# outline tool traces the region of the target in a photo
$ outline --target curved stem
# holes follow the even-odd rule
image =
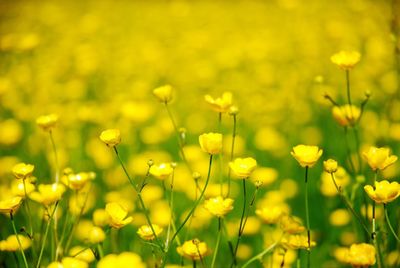
[[[12,227],[18,243],[19,247],[24,263],[25,267],[27,268],[29,267],[27,261],[25,254],[20,241],[15,225],[14,220],[13,214],[14,213],[10,212],[10,216]]]
[[[391,224],[388,214],[387,210],[387,206],[388,205],[384,204],[384,208],[385,218],[390,230],[397,241],[400,242],[400,240]]]
[[[220,242],[222,231],[222,223],[223,219],[219,217],[218,218],[218,233],[217,240],[213,256],[211,266],[211,268],[214,268],[215,263],[218,252]]]
[[[243,179],[243,208],[240,221],[239,227],[237,240],[234,251],[233,252],[233,261],[231,267],[232,267],[237,264],[237,259],[236,257],[240,240],[244,230],[245,225],[244,222],[244,218],[246,210],[246,179]]]
[[[310,267],[310,260],[311,246],[310,227],[309,213],[308,196],[308,171],[309,167],[307,166],[306,165],[305,172],[305,206],[306,218],[307,236],[308,240],[307,259],[307,267]]]
[[[48,233],[51,221],[53,218],[55,212],[58,206],[58,202],[57,202],[54,207],[53,211],[49,217],[46,227],[45,232],[43,239],[41,248],[38,260],[36,267],[37,268],[41,267],[40,266],[41,261],[43,254],[44,249],[46,242],[46,240]]]
[[[265,255],[274,249],[277,245],[279,241],[277,242],[276,242],[267,248],[263,251],[258,254],[246,262],[242,267],[242,268],[246,268],[247,267],[252,263],[257,260],[261,260],[263,257]]]

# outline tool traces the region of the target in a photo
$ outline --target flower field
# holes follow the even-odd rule
[[[400,267],[400,74],[400,1],[349,0],[329,1],[310,0],[238,1],[48,1],[0,1],[0,267],[58,268],[225,267],[390,268]]]

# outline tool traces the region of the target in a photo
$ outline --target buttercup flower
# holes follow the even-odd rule
[[[340,106],[334,106],[332,109],[332,114],[334,119],[342,126],[353,126],[359,119],[361,114],[361,110],[357,106],[351,105],[351,106],[347,104],[346,105]]]
[[[3,213],[8,214],[13,213],[16,211],[17,211],[21,204],[22,200],[23,199],[19,196],[17,196],[4,200],[0,201],[0,213]]]
[[[69,252],[69,254],[72,258],[72,256],[76,259],[89,263],[93,262],[95,259],[95,257],[92,250],[89,248],[85,248],[81,246],[76,246],[72,248],[71,248]],[[66,268],[65,266],[62,268]]]
[[[267,224],[273,224],[277,223],[284,214],[285,214],[286,210],[284,207],[285,206],[278,205],[274,205],[276,206],[270,206],[264,207],[255,211],[256,215],[261,218],[262,221]]]
[[[182,246],[177,247],[177,250],[178,254],[188,259],[193,260],[200,260],[200,259],[205,257],[209,252],[209,250],[205,242],[202,242],[197,239],[193,239],[193,240],[186,241]]]
[[[353,267],[360,268],[368,267],[374,265],[376,261],[375,256],[376,252],[374,246],[369,244],[363,243],[359,244],[352,244],[349,249],[345,255],[345,259],[347,263],[351,264]]]
[[[103,242],[106,236],[105,233],[102,228],[95,226],[93,226],[90,231],[89,236],[89,242],[93,244],[95,244]]]
[[[35,190],[35,185],[31,183],[31,182],[27,180],[25,183],[21,181],[16,181],[12,183],[11,190],[13,195],[22,197],[23,199],[25,196],[25,192],[27,196],[28,195]]]
[[[0,241],[0,251],[7,251],[14,252],[20,250],[20,247],[16,235],[11,235],[5,240]],[[18,238],[21,244],[22,249],[24,250],[28,249],[31,245],[31,240],[27,237],[22,235],[18,235]]]
[[[140,256],[134,253],[130,252],[124,252],[118,255],[114,254],[111,254],[107,255],[100,260],[97,265],[97,268],[112,268],[116,267],[121,268],[129,268],[133,267],[138,268],[146,268],[146,264],[142,262],[142,261]]]
[[[94,179],[95,179],[96,175],[94,172],[79,172],[81,173],[73,174],[72,173],[64,176],[63,177],[62,181],[70,188],[74,190],[79,190],[83,188],[86,184],[88,182]]]
[[[173,89],[171,85],[164,85],[153,90],[153,93],[156,98],[161,102],[166,103],[170,102],[172,100],[173,96],[172,91],[173,93]]]
[[[323,164],[325,172],[330,173],[334,173],[336,172],[338,168],[338,164],[337,161],[336,161],[332,159],[329,159],[325,161],[324,160]]]
[[[52,184],[40,184],[38,187],[38,191],[32,192],[29,197],[33,200],[46,206],[48,206],[60,200],[62,196],[66,189],[65,186],[59,183],[56,183]]]
[[[389,148],[385,148],[383,147],[379,148],[372,146],[371,146],[368,151],[363,153],[363,156],[368,163],[372,170],[378,170],[376,169],[382,170],[393,164],[393,163],[397,161],[398,157],[394,155],[389,155],[390,151]]]
[[[308,249],[308,237],[304,235],[295,234],[293,235],[288,235],[282,238],[281,243],[285,248],[297,250],[298,249]],[[316,242],[311,240],[310,243],[310,247],[312,247],[316,246]]]
[[[20,164],[16,164],[12,169],[12,171],[14,175],[17,179],[24,179],[31,176],[34,170],[34,165],[22,163],[18,163]]]
[[[107,205],[105,209],[109,216],[109,224],[111,227],[119,229],[120,228],[131,222],[132,222],[133,218],[131,216],[127,217],[128,213],[126,209],[122,207],[119,203],[114,202],[106,204]]]
[[[154,240],[155,238],[155,237],[151,228],[149,225],[143,225],[138,229],[137,233],[142,239],[147,240]],[[160,235],[163,230],[162,228],[155,224],[152,224],[152,226],[157,237]]]
[[[299,219],[295,217],[287,215],[285,215],[280,218],[280,226],[283,231],[290,234],[294,234],[301,233],[304,231],[305,231],[305,227],[304,227]]]
[[[105,209],[100,208],[95,210],[92,215],[94,225],[102,227],[106,225],[108,225],[109,219],[108,213],[107,213]]]
[[[199,142],[200,146],[203,151],[212,155],[214,155],[220,153],[222,149],[222,134],[218,133],[206,133],[199,136]]]
[[[173,172],[173,168],[171,164],[169,163],[162,163],[158,165],[152,165],[149,170],[150,174],[156,178],[160,180],[164,180],[168,178],[172,173]]]
[[[223,97],[214,98],[209,95],[205,95],[205,101],[210,105],[213,110],[217,112],[222,113],[228,112],[230,108],[232,105],[232,93],[230,92],[224,92],[222,96]]]
[[[317,146],[300,145],[296,145],[298,146],[293,147],[291,154],[298,162],[302,167],[313,167],[318,160],[321,156],[323,152],[324,151]]]
[[[37,118],[36,121],[37,125],[40,127],[45,131],[50,131],[55,127],[57,123],[59,118],[57,114],[51,114],[47,115],[44,115]]]
[[[234,208],[232,205],[234,201],[233,199],[229,198],[224,199],[222,196],[216,196],[218,197],[211,198],[205,201],[204,206],[211,214],[217,217],[223,217]]]
[[[120,130],[118,129],[106,129],[108,130],[104,130],[100,135],[100,140],[104,142],[107,146],[111,147],[115,147],[117,145],[121,142],[121,137]]]
[[[383,180],[379,182],[375,181],[375,189],[370,185],[365,185],[364,188],[365,191],[371,199],[378,203],[382,203],[386,204],[393,201],[394,200],[400,195],[400,184],[397,182],[390,182],[386,180]]]
[[[246,157],[248,158],[237,158],[232,162],[229,163],[229,167],[238,178],[248,178],[251,174],[253,170],[257,167],[257,163],[255,159],[250,157]]]
[[[359,52],[355,51],[341,51],[331,56],[331,61],[342,69],[345,70],[349,70],[353,68],[360,60],[361,56]]]

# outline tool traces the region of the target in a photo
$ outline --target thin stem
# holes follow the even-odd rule
[[[26,214],[27,214],[30,228],[30,232],[29,235],[32,239],[33,235],[33,227],[32,223],[31,210],[30,211],[28,196],[26,188],[26,183],[25,179],[23,179],[23,183],[25,198],[25,206],[24,206],[26,210]]]
[[[400,242],[400,240],[391,224],[390,219],[388,215],[387,209],[387,205],[385,204],[384,203],[384,208],[385,218],[390,230],[397,241]]]
[[[363,220],[362,219],[360,215],[356,213],[356,212],[344,195],[342,191],[340,186],[338,186],[334,176],[334,173],[330,173],[331,175],[332,180],[340,197],[348,209],[359,222],[362,226],[367,234],[370,235],[370,233],[367,226]]]
[[[246,180],[245,178],[242,180],[243,184],[243,207],[240,222],[239,227],[237,240],[233,254],[233,261],[231,267],[232,267],[237,264],[237,259],[236,257],[240,240],[244,230],[244,225],[243,223],[246,210]]]
[[[351,106],[352,105],[350,89],[350,71],[348,70],[345,71],[346,75],[346,82],[347,96],[348,104]],[[352,119],[354,119],[353,115],[352,114],[352,109],[350,109],[350,111]]]
[[[59,181],[59,167],[58,156],[56,147],[54,139],[51,131],[50,130],[49,134],[53,150],[55,163],[55,175],[56,183],[60,182]]]
[[[103,258],[104,257],[104,253],[103,248],[101,243],[100,242],[97,246],[97,247],[99,254],[100,258]]]
[[[274,243],[264,250],[246,262],[242,267],[242,268],[246,268],[247,267],[252,263],[257,260],[259,260],[261,261],[264,256],[268,253],[269,253],[278,245],[279,241]]]
[[[58,202],[57,202],[54,207],[53,211],[49,217],[46,227],[44,237],[43,236],[42,244],[38,260],[36,267],[37,268],[41,267],[40,266],[41,261],[43,254],[44,249],[46,242],[46,240],[48,233],[51,221],[53,218],[55,212],[58,206]]]
[[[18,243],[19,247],[24,263],[25,267],[27,268],[29,267],[27,261],[25,254],[20,241],[15,225],[14,221],[13,212],[10,212],[10,216],[12,227]]]
[[[231,146],[230,157],[230,161],[233,161],[234,154],[234,150],[236,135],[236,131],[237,119],[236,114],[233,114],[233,122],[232,139]],[[228,198],[230,194],[231,178],[231,170],[232,169],[228,168],[228,187],[227,196]]]
[[[179,227],[171,239],[170,245],[171,244],[172,244],[174,240],[189,219],[192,215],[197,207],[201,201],[203,197],[207,187],[210,179],[212,163],[213,155],[210,154],[209,163],[208,173],[205,185],[199,197],[196,201],[189,213]]]
[[[222,223],[223,219],[219,217],[218,218],[218,233],[217,240],[213,256],[211,266],[211,268],[214,268],[217,255],[218,255],[218,253],[220,242],[222,231]]]
[[[144,212],[147,222],[151,229],[157,243],[161,250],[163,249],[163,245],[162,244],[159,240],[157,235],[152,224],[145,205],[140,191],[138,191],[137,187],[134,183],[127,170],[120,156],[116,146],[113,147],[113,148],[121,166],[131,185],[132,185],[136,192],[141,205],[142,209]]]
[[[306,218],[307,236],[308,240],[307,259],[307,267],[310,267],[310,260],[311,246],[310,227],[309,213],[308,196],[308,171],[309,167],[307,166],[306,165],[305,172],[305,206]]]
[[[347,151],[347,152],[352,174],[354,175],[356,172],[355,166],[352,159],[351,155],[351,153],[352,155],[351,150],[348,139],[348,132],[347,127],[344,127],[345,137],[345,144]]]
[[[170,192],[171,190],[170,197],[170,205],[169,203],[170,211],[170,219],[168,227],[167,236],[165,244],[165,248],[168,248],[169,244],[169,241],[171,229],[171,225],[173,224],[174,218],[173,211],[174,201],[173,190],[174,176],[175,170],[173,170],[172,175],[170,187]]]

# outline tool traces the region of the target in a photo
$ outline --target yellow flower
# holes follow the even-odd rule
[[[346,105],[340,106],[334,106],[332,109],[332,114],[334,119],[342,126],[353,126],[359,119],[361,114],[361,110],[356,106],[352,105],[351,106],[347,104]]]
[[[177,250],[178,254],[188,259],[193,260],[199,260],[205,257],[209,252],[209,250],[205,242],[202,242],[197,239],[193,239],[188,241],[187,241],[181,246],[177,247]]]
[[[100,135],[100,140],[104,142],[107,146],[111,147],[115,147],[117,145],[121,142],[121,137],[120,130],[118,129],[109,129],[102,131],[102,133]]]
[[[372,170],[378,170],[376,169],[382,170],[391,165],[395,162],[397,161],[398,157],[394,155],[389,155],[390,151],[389,148],[385,148],[383,147],[379,148],[372,146],[371,146],[368,151],[363,153],[363,156],[368,163]]]
[[[89,234],[89,242],[93,244],[95,244],[103,242],[106,236],[105,233],[102,228],[95,226],[93,226],[90,231]]]
[[[5,200],[0,201],[0,213],[3,213],[8,214],[16,212],[20,206],[22,201],[22,199],[20,196],[16,196]]]
[[[28,180],[26,180],[25,183],[21,181],[15,181],[12,183],[11,190],[13,195],[23,197],[24,199],[25,195],[25,191],[27,195],[28,195],[35,190],[35,185],[33,184]]]
[[[232,162],[229,163],[229,167],[238,178],[248,178],[251,174],[253,170],[257,167],[257,163],[255,159],[250,157],[246,157],[248,158],[237,158]]]
[[[228,112],[230,108],[232,105],[232,93],[230,92],[224,92],[222,96],[223,97],[214,98],[209,95],[205,95],[205,101],[210,105],[213,110],[217,112],[222,113]]]
[[[128,212],[127,211],[127,210],[118,203],[117,202],[107,203],[105,209],[109,216],[109,224],[111,227],[119,229],[132,221],[132,217],[127,217]]]
[[[374,265],[376,261],[375,258],[375,247],[372,245],[364,243],[360,243],[362,244],[352,244],[346,254],[345,257],[346,262],[350,264],[354,267],[361,268],[370,266]]]
[[[260,209],[258,209],[255,211],[256,215],[260,217],[263,222],[267,224],[273,224],[277,223],[284,214],[285,214],[286,210],[284,207],[284,206],[279,205],[275,205],[273,206],[267,206]]]
[[[82,261],[89,263],[93,262],[95,259],[95,257],[92,250],[89,248],[85,248],[81,246],[76,246],[72,248],[71,248],[69,252],[69,254],[70,256]]]
[[[305,227],[302,224],[300,220],[296,217],[291,216],[287,215],[285,215],[280,218],[280,226],[283,231],[290,234],[296,234],[305,231]]]
[[[152,165],[149,170],[150,174],[156,178],[160,180],[164,180],[168,178],[172,173],[174,169],[170,163],[162,163],[158,165]]]
[[[20,163],[18,164],[16,164],[12,169],[12,171],[14,175],[17,179],[24,179],[31,176],[34,170],[34,166],[30,164]]]
[[[223,217],[234,208],[232,205],[234,201],[233,199],[229,198],[224,199],[222,196],[216,196],[218,197],[211,198],[205,201],[204,206],[212,215],[219,217]]]
[[[342,69],[345,70],[349,70],[353,68],[360,60],[361,56],[359,52],[355,51],[341,51],[331,56],[331,61]]]
[[[154,240],[155,238],[155,237],[151,228],[150,225],[143,225],[138,229],[137,233],[142,239],[147,240]],[[157,237],[160,235],[163,230],[162,228],[155,224],[152,224],[152,226]]]
[[[40,184],[38,187],[38,191],[32,192],[29,197],[33,200],[46,206],[48,206],[52,204],[61,199],[63,194],[66,191],[65,186],[59,183],[55,183],[53,184]]]
[[[160,102],[167,103],[171,101],[173,97],[173,89],[171,85],[164,85],[153,90],[153,93],[155,97],[159,99]]]
[[[97,268],[112,268],[116,267],[121,268],[129,268],[133,267],[138,268],[146,268],[146,267],[145,263],[143,263],[140,256],[134,253],[130,252],[124,252],[118,255],[114,254],[111,254],[107,255],[100,260],[97,265]]]
[[[350,221],[351,220],[351,216],[348,211],[347,209],[336,209],[330,214],[329,218],[329,222],[334,226],[343,226],[347,225]]]
[[[89,266],[87,262],[80,259],[81,258],[69,257],[64,257],[61,262],[63,268],[88,268]]]
[[[257,184],[261,184],[261,186],[265,187],[273,183],[278,177],[278,172],[277,170],[273,168],[263,167],[259,167],[258,169],[257,167],[251,175],[251,179],[253,183]]]
[[[329,159],[323,162],[325,172],[330,173],[334,173],[336,172],[338,168],[338,164],[337,161],[336,161],[332,159]]]
[[[16,235],[10,235],[6,240],[0,241],[0,250],[13,252],[21,250],[20,249],[20,247]],[[29,238],[22,235],[18,235],[18,238],[21,244],[22,249],[25,250],[31,246],[31,241]]]
[[[296,145],[298,146],[293,147],[293,152],[292,150],[291,154],[298,162],[302,167],[313,167],[318,160],[321,156],[323,152],[324,151],[317,146],[300,145]]]
[[[94,225],[102,227],[109,224],[109,218],[108,214],[105,209],[96,209],[93,213],[92,218],[93,216],[93,221]]]
[[[321,175],[321,186],[320,188],[323,195],[331,197],[337,195],[338,193],[336,188],[329,173],[323,172]],[[336,172],[335,173],[335,180],[338,186],[342,188],[343,190],[350,182],[350,177],[346,170],[343,167],[339,166]]]
[[[199,136],[199,142],[200,146],[203,151],[212,155],[214,155],[220,153],[222,149],[222,134],[218,133],[205,133]]]
[[[57,123],[59,118],[57,114],[48,114],[50,115],[45,115],[41,116],[36,119],[36,124],[40,127],[45,131],[50,131],[55,127]]]
[[[308,249],[308,237],[304,235],[295,234],[293,235],[288,235],[282,238],[281,242],[282,246],[286,248],[295,250],[298,249]],[[310,243],[310,247],[312,247],[316,246],[316,242],[311,240]]]
[[[397,198],[400,194],[400,184],[396,182],[390,182],[386,180],[383,180],[379,182],[375,182],[375,189],[370,185],[363,186],[365,191],[371,199],[378,203],[386,203],[384,204],[391,202]]]
[[[95,179],[96,175],[94,172],[79,172],[81,173],[73,174],[72,173],[64,176],[63,177],[62,181],[71,189],[76,190],[81,190],[86,184],[88,182],[94,179]]]

